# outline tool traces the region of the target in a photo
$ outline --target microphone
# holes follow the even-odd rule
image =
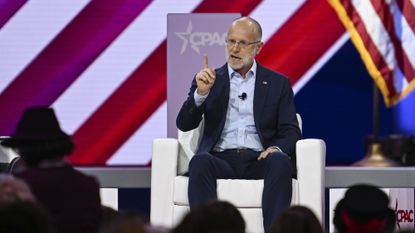
[[[238,96],[241,100],[245,100],[247,97],[247,95],[244,91],[242,94]]]

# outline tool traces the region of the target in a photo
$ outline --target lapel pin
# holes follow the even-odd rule
[[[268,84],[267,81],[262,81],[263,86],[264,85],[267,85]]]

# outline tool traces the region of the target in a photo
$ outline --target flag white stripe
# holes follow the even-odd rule
[[[373,7],[370,1],[366,0],[354,0],[352,2],[356,10],[361,18],[370,37],[378,49],[385,59],[388,66],[392,71],[396,66],[395,54],[393,45],[385,28],[381,20],[376,12]]]
[[[36,1],[28,1],[23,6],[4,26],[0,31],[0,94],[13,80],[53,39],[89,2],[88,0],[75,0],[67,1],[45,0],[40,0]]]
[[[399,38],[403,48],[410,62],[412,67],[415,68],[415,36],[413,31],[410,27],[407,21],[403,15],[395,1],[394,2],[393,0],[389,6],[391,14],[394,16],[394,20],[395,32],[398,38]]]
[[[403,74],[399,72],[395,72],[397,76],[398,75],[400,75],[401,76],[394,77],[393,81],[394,87],[394,88],[397,92],[401,92],[408,86],[408,82],[407,81],[403,76]]]
[[[413,32],[399,8],[395,0],[390,2],[389,9],[394,18],[395,32],[401,43],[404,50],[410,61],[413,68],[415,68],[415,36]],[[398,78],[394,78],[394,87],[398,92],[402,92],[408,85],[407,79],[402,77]]]
[[[125,80],[159,45],[166,37],[167,13],[173,12],[182,13],[187,13],[192,11],[200,2],[200,0],[183,0],[179,2],[173,2],[169,0],[158,0],[152,2],[128,27],[83,73],[60,97],[53,105],[64,129],[69,133],[74,133],[86,119],[92,115],[96,110]]]
[[[263,32],[262,41],[266,42],[286,21],[305,1],[303,0],[281,0],[277,1],[263,1],[251,12],[250,16],[257,20],[261,25]],[[274,13],[278,11],[278,14]]]
[[[370,37],[384,59],[389,69],[393,71],[394,78],[400,80],[404,77],[399,67],[395,58],[395,50],[390,38],[381,20],[376,12],[373,7],[370,1],[364,0],[355,0],[351,2],[361,18]],[[395,81],[395,87],[398,89],[396,90],[401,92],[400,85],[396,85],[396,80]]]

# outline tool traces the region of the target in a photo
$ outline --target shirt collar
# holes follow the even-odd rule
[[[252,77],[256,77],[257,64],[255,59],[249,71],[248,70],[248,74],[251,73],[252,73]],[[232,78],[235,74],[236,73],[238,73],[234,70],[233,70],[229,64],[229,62],[227,65],[228,69],[228,73],[231,80]],[[247,77],[249,77],[248,75]]]

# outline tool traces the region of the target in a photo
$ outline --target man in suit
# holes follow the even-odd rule
[[[183,131],[191,130],[197,128],[203,116],[205,120],[204,132],[197,153],[191,160],[189,166],[189,184],[188,191],[189,203],[191,208],[208,201],[217,199],[216,186],[216,179],[264,179],[264,186],[262,202],[265,232],[269,232],[272,224],[280,213],[290,206],[292,192],[291,179],[295,172],[295,143],[301,136],[296,117],[296,113],[293,100],[293,93],[288,79],[280,74],[265,68],[255,61],[255,57],[260,51],[263,45],[261,41],[262,31],[260,24],[255,20],[249,17],[242,17],[233,21],[227,33],[226,46],[227,63],[219,69],[214,70],[208,67],[207,55],[205,57],[204,68],[195,75],[189,94],[178,115],[176,123],[178,128]]]

